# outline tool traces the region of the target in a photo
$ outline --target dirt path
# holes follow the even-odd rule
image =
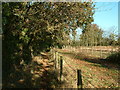
[[[50,57],[46,54],[48,53],[43,53],[39,56],[36,56],[34,57],[32,62],[27,65],[25,64],[22,65],[22,68],[16,68],[16,71],[12,73],[11,73],[8,85],[7,85],[10,89],[10,87],[13,88],[17,88],[15,87],[20,88],[55,88],[57,85],[57,75],[55,71],[54,72],[53,63],[54,65],[53,61],[52,61],[47,57]]]
[[[113,88],[118,87],[118,76],[119,70],[115,68],[108,68],[110,66],[117,67],[114,65],[110,65],[106,64],[98,63],[89,62],[84,60],[77,59],[78,55],[77,54],[75,55],[71,55],[73,54],[68,51],[60,50],[58,50],[64,58],[63,72],[66,73],[67,73],[67,75],[63,77],[66,77],[69,85],[67,86],[74,88],[78,87],[77,86],[77,78],[76,80],[77,74],[76,76],[77,72],[76,73],[77,69],[80,69],[82,72],[82,78],[83,84],[83,88]],[[108,67],[106,66],[108,65]],[[64,87],[66,87],[65,85]]]

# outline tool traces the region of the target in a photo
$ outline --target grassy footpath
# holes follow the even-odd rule
[[[24,63],[20,66],[22,67],[16,67],[16,71],[10,73],[9,77],[6,78],[9,78],[7,82],[4,85],[3,83],[4,88],[39,88],[41,89],[44,88],[42,89],[47,88],[56,88],[54,87],[58,86],[59,82],[57,78],[58,76],[56,71],[54,70],[53,65],[54,64],[53,61],[52,61],[48,58],[46,57],[50,57],[45,53],[44,53],[40,56],[35,56],[31,62],[27,65]]]
[[[103,61],[100,60],[100,59],[92,57],[91,59],[89,56],[89,58],[83,54],[83,55],[79,53],[75,53],[67,51],[62,50],[58,49],[60,50],[56,50],[64,56],[64,60],[75,70],[80,69],[82,72],[83,88],[115,88],[120,87],[119,85],[118,87],[118,76],[119,70],[117,69],[118,65],[113,64]],[[76,75],[74,71],[73,73],[72,70],[68,69],[70,73],[71,71],[73,76],[75,76]],[[73,85],[73,87],[76,87],[76,85]],[[74,84],[76,84],[75,82]]]

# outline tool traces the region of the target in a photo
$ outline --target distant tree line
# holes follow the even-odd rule
[[[120,37],[117,37],[117,35],[113,33],[110,33],[108,37],[105,37],[103,36],[104,32],[97,24],[89,24],[85,30],[83,29],[82,35],[81,33],[80,36],[79,40],[72,39],[72,41],[71,45],[74,46],[111,46],[109,45],[113,46],[117,46],[120,45]],[[76,34],[72,36],[76,37],[75,36]]]

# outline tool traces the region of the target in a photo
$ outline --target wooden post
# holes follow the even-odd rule
[[[77,87],[78,89],[82,89],[82,79],[81,70],[77,70]]]
[[[56,68],[58,68],[58,52],[56,52]]]
[[[55,68],[56,70],[56,50],[55,52],[55,57],[54,62]]]
[[[92,47],[92,57],[93,55],[93,45]]]
[[[102,59],[102,48],[100,51],[100,56]]]
[[[82,53],[82,47],[81,45],[80,50]]]
[[[58,70],[60,66],[60,55],[58,53]]]
[[[62,80],[62,76],[63,68],[63,59],[61,55],[60,58],[60,82]]]

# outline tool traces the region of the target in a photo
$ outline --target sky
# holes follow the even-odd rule
[[[94,23],[95,23],[101,28],[105,31],[111,33],[116,33],[117,35],[118,31],[118,2],[97,2],[96,5],[96,11],[94,15]]]
[[[120,22],[120,2],[119,0],[118,6],[119,10],[118,15],[119,15],[118,22],[118,28],[119,38],[120,36],[120,24],[119,26]]]
[[[96,2],[95,4],[96,6],[95,7],[94,22],[93,23],[98,25],[104,32],[105,30],[105,34],[108,34],[113,33],[118,34],[118,2]],[[77,29],[77,34],[81,34],[81,30]]]

